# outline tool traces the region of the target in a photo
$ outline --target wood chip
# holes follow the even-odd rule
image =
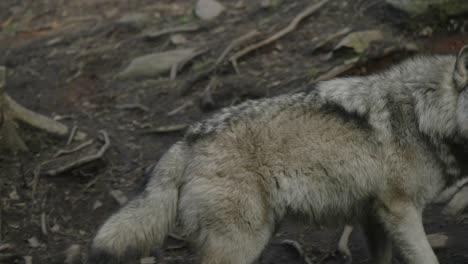
[[[27,240],[28,242],[30,247],[32,248],[36,248],[41,246],[41,245],[38,239],[36,238],[38,237],[32,237]]]
[[[32,264],[33,263],[32,258],[32,256],[24,256],[25,264]]]
[[[65,252],[65,259],[64,263],[67,264],[77,264],[81,263],[81,246],[78,244],[72,244]]]
[[[122,191],[118,190],[112,190],[108,193],[120,204],[118,205],[124,205],[128,200],[128,198],[124,195]]]

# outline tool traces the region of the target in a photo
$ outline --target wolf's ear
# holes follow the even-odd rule
[[[468,45],[465,45],[459,52],[456,60],[455,67],[453,75],[454,85],[455,83],[455,88],[460,91],[464,89],[467,86],[468,82]]]

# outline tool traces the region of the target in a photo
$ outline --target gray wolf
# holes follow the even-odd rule
[[[257,259],[274,232],[276,225],[288,214],[306,217],[315,223],[335,225],[362,224],[373,259],[370,263],[391,264],[392,248],[398,248],[408,264],[436,264],[438,261],[426,237],[422,222],[422,211],[444,188],[454,183],[460,176],[460,163],[455,153],[468,136],[468,47],[464,47],[456,56],[424,56],[408,60],[384,72],[364,77],[339,78],[318,83],[306,91],[255,101],[249,101],[221,111],[211,118],[193,125],[182,139],[166,152],[151,172],[151,177],[143,192],[110,217],[99,229],[92,242],[89,261],[93,264],[102,263],[127,263],[127,259],[146,254],[160,245],[177,222],[200,255],[200,262],[204,264],[251,264]]]

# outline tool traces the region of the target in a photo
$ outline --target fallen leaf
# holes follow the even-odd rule
[[[345,37],[335,46],[334,51],[343,48],[343,47],[352,48],[355,52],[360,53],[364,52],[369,46],[372,42],[376,41],[380,41],[384,39],[384,35],[381,31],[377,30],[370,30],[366,31],[352,32]]]
[[[149,78],[156,77],[162,74],[169,72],[173,65],[185,60],[185,59],[190,58],[195,51],[192,47],[187,49],[181,49],[173,50],[165,52],[154,53],[135,58],[122,72],[118,74],[118,77],[124,79],[145,78]]]

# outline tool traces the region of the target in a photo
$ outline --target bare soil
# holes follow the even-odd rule
[[[227,64],[214,73],[218,83],[209,103],[201,96],[209,81],[203,80],[195,84],[187,95],[181,95],[178,89],[183,82],[215,59],[232,40],[254,28],[261,32],[260,38],[271,34],[283,27],[310,2],[305,0],[289,1],[275,0],[269,8],[261,8],[261,0],[247,1],[220,0],[226,7],[226,13],[196,32],[183,33],[188,43],[177,46],[171,43],[168,35],[152,40],[138,37],[144,31],[170,28],[183,24],[201,23],[193,14],[194,1],[174,0],[109,0],[105,1],[83,0],[45,0],[25,1],[1,0],[0,9],[0,64],[8,67],[7,93],[28,108],[59,120],[71,127],[75,125],[91,137],[97,137],[99,129],[109,132],[112,144],[104,159],[54,177],[42,176],[33,195],[34,168],[65,146],[66,139],[52,137],[23,126],[22,134],[31,149],[31,153],[15,155],[3,148],[0,152],[0,169],[2,210],[1,219],[1,243],[12,243],[14,256],[0,263],[25,263],[23,256],[32,256],[33,263],[63,263],[63,251],[73,244],[81,244],[84,254],[95,230],[119,205],[110,194],[110,190],[120,190],[130,198],[143,180],[143,169],[157,161],[167,148],[183,135],[183,131],[166,133],[143,133],[149,128],[190,123],[210,115],[211,111],[249,99],[275,95],[306,87],[315,76],[341,64],[350,57],[349,52],[332,52],[331,48],[339,39],[314,52],[314,46],[329,35],[346,27],[356,30],[379,29],[389,36],[367,55],[370,59],[342,74],[366,74],[384,69],[395,62],[412,55],[408,52],[398,52],[382,57],[379,51],[393,45],[415,43],[421,53],[453,53],[468,41],[468,19],[458,16],[440,23],[438,18],[416,22],[387,6],[380,0],[332,0],[312,16],[304,20],[296,30],[273,44],[260,49],[241,59],[238,74]],[[334,251],[340,230],[327,229],[300,222],[286,220],[262,256],[262,264],[303,263],[294,251],[278,244],[282,239],[293,239],[302,244],[308,256],[323,263],[340,263],[339,259],[329,255]],[[210,50],[182,70],[174,82],[167,75],[157,79],[121,80],[114,77],[134,58],[148,53],[169,50],[177,47],[205,47]],[[468,223],[464,216],[451,220],[441,215],[440,208],[434,207],[426,212],[425,222],[428,233],[445,231],[451,239],[450,247],[436,251],[441,263],[459,264],[468,262],[467,242]],[[355,231],[350,244],[354,263],[368,263],[368,252],[360,233]],[[196,252],[184,248],[165,251],[167,263],[196,263]],[[151,17],[146,26],[118,24],[117,20],[128,13],[145,13]],[[142,104],[150,110],[122,109],[123,104]],[[195,102],[175,115],[167,115],[173,110],[191,101]],[[41,229],[41,215],[45,215],[46,235]],[[421,33],[427,26],[433,30],[429,37]],[[27,241],[34,237],[38,239],[39,246]]]

